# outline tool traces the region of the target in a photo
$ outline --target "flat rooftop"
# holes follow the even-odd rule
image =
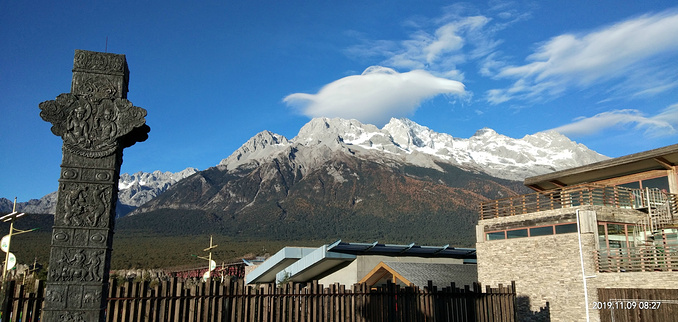
[[[656,149],[620,157],[594,163],[587,165],[527,178],[524,181],[524,185],[536,191],[542,191],[587,183],[654,170],[671,170],[678,162],[678,144],[668,146]]]

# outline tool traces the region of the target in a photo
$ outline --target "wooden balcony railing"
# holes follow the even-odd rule
[[[672,246],[646,246],[642,247],[621,249],[603,249],[595,252],[595,264],[598,272],[640,272],[663,271],[678,271],[678,247]]]
[[[638,208],[644,206],[641,204],[643,200],[642,190],[613,186],[591,185],[581,185],[577,186],[557,189],[490,201],[481,203],[480,208],[480,220],[486,219],[530,213],[534,212],[586,205],[596,205],[623,208]]]

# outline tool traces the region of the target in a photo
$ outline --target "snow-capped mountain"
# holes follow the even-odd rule
[[[200,170],[190,167],[176,173],[168,172],[155,171],[151,173],[139,172],[130,175],[126,173],[120,175],[119,183],[118,204],[116,208],[117,216],[123,216],[132,210],[155,197],[166,190],[172,185],[180,180],[198,172]],[[56,210],[57,198],[57,192],[56,191],[46,195],[39,199],[33,199],[27,202],[17,203],[17,211],[29,213],[44,214],[54,214]],[[0,212],[10,212],[12,209],[12,202],[4,198],[0,198]]]
[[[507,137],[487,128],[479,130],[470,138],[456,138],[448,134],[436,132],[407,119],[393,119],[381,129],[355,120],[320,118],[315,118],[302,127],[296,137],[288,139],[281,135],[267,131],[259,132],[214,168],[220,171],[251,170],[274,161],[287,160],[294,169],[290,174],[297,179],[326,166],[327,162],[343,155],[373,162],[395,168],[408,164],[417,167],[433,169],[444,173],[443,164],[451,165],[469,172],[486,174],[496,178],[520,181],[527,177],[579,166],[607,159],[608,158],[553,131],[541,132],[518,139]],[[120,174],[118,216],[123,215],[153,199],[176,183],[198,172],[194,167],[176,173],[155,171],[151,173]],[[54,213],[56,205],[56,192],[19,205],[18,210],[33,213]],[[349,176],[358,177],[358,173],[342,173],[340,169],[325,169],[337,182],[345,182]],[[231,197],[239,195],[238,186],[228,186],[224,188]],[[266,173],[261,179],[265,182],[273,173]],[[278,191],[286,187],[275,185],[270,188]],[[0,200],[0,208],[5,204],[12,204],[7,200]]]
[[[437,162],[448,163],[472,171],[482,172],[495,177],[512,180],[522,180],[527,177],[579,166],[607,159],[608,158],[579,144],[554,131],[541,132],[518,139],[511,138],[497,133],[493,129],[485,128],[478,131],[469,139],[456,138],[448,134],[436,132],[408,119],[393,119],[381,129],[369,124],[363,124],[355,120],[316,118],[306,124],[295,138],[289,140],[280,135],[265,131],[256,135],[227,158],[220,162],[219,167],[231,170],[244,165],[255,166],[261,162],[272,159],[280,153],[287,153],[296,146],[319,146],[318,153],[325,151],[343,151],[368,159],[381,159],[383,163],[388,160],[441,170]],[[311,157],[306,160],[296,160],[302,164],[301,170],[309,168],[323,157]],[[308,163],[307,168],[302,165]]]
[[[296,239],[317,239],[388,240],[392,242],[410,242],[414,240],[424,240],[429,243],[451,242],[470,246],[475,239],[473,227],[477,221],[477,207],[480,202],[518,195],[530,191],[519,181],[526,177],[601,160],[606,158],[555,132],[546,132],[515,139],[500,135],[489,129],[483,129],[468,139],[455,138],[447,134],[439,133],[406,119],[393,119],[382,128],[352,120],[315,118],[302,127],[296,137],[289,139],[269,131],[258,133],[216,166],[200,172],[175,184],[164,193],[139,207],[117,223],[119,229],[145,227],[150,231],[166,234],[219,234],[238,237],[289,240]]]
[[[166,190],[172,185],[178,181],[198,172],[198,169],[189,167],[179,172],[173,173],[168,171],[164,172],[157,170],[151,173],[142,172],[138,172],[130,175],[126,173],[120,175],[118,187],[119,187],[118,200],[121,204],[134,207],[137,207],[147,202]]]

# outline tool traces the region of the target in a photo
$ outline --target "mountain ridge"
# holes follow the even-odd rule
[[[456,138],[446,133],[439,133],[408,119],[393,119],[381,129],[371,124],[363,124],[356,120],[315,118],[302,127],[296,137],[288,139],[281,135],[267,131],[259,132],[227,158],[222,160],[218,165],[231,170],[249,161],[256,161],[284,151],[286,146],[303,145],[327,146],[331,149],[349,149],[375,150],[383,152],[385,156],[421,166],[437,168],[432,159],[418,156],[417,152],[432,157],[438,161],[449,163],[471,170],[480,171],[499,178],[514,180],[522,180],[527,177],[583,165],[604,160],[609,158],[587,148],[582,144],[571,141],[565,136],[555,131],[545,131],[515,139],[500,134],[489,128],[480,129],[469,139]]]
[[[117,217],[123,216],[165,191],[173,184],[185,178],[198,172],[198,169],[189,167],[181,171],[174,173],[168,171],[164,172],[157,170],[151,173],[139,171],[133,174],[129,174],[125,173],[121,174],[118,183],[118,202],[116,208],[116,213]],[[17,211],[34,214],[55,214],[57,201],[57,190],[38,199],[32,199],[26,202],[17,202]],[[5,198],[0,198],[0,212],[11,212],[13,207],[13,202]]]
[[[393,119],[382,129],[355,120],[316,118],[304,125],[292,140],[268,131],[259,132],[216,166],[200,172],[175,184],[164,193],[143,205],[118,222],[120,228],[151,227],[155,233],[172,235],[212,233],[244,238],[309,239],[345,238],[364,241],[382,237],[392,242],[410,242],[414,238],[427,242],[454,242],[461,245],[472,245],[478,204],[484,201],[518,195],[529,191],[521,182],[498,177],[496,173],[511,172],[509,178],[539,174],[606,158],[554,132],[546,132],[519,139],[508,138],[488,129],[482,129],[469,139],[459,139],[443,133],[438,133],[407,119]],[[542,149],[529,141],[548,146]]]
[[[295,137],[290,139],[267,130],[258,133],[216,165],[216,169],[228,171],[241,170],[251,170],[282,155],[295,164],[294,174],[300,177],[324,163],[336,152],[340,152],[382,164],[396,166],[406,164],[443,172],[442,164],[452,165],[473,173],[482,173],[506,180],[521,180],[527,177],[599,161],[607,158],[554,131],[541,132],[515,139],[500,134],[489,128],[480,129],[468,139],[454,137],[445,133],[439,133],[408,119],[391,119],[382,129],[370,124],[364,124],[356,120],[321,118],[314,118],[303,126]],[[199,172],[193,167],[176,173],[156,171],[149,173],[120,174],[118,216],[122,216],[155,198],[181,180]],[[18,210],[31,213],[53,213],[56,206],[56,191],[41,198],[18,204]],[[11,201],[0,197],[0,211],[11,212]],[[347,180],[334,170],[328,168],[340,180]],[[271,187],[278,190],[282,186]]]

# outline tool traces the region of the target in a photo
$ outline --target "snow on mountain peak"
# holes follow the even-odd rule
[[[156,170],[150,173],[140,171],[133,174],[124,173],[120,175],[118,186],[119,191],[127,190],[136,186],[144,186],[150,189],[163,189],[174,183],[195,173],[199,172],[199,170],[195,168],[189,167],[179,172],[173,173],[168,171],[163,172]]]
[[[298,135],[291,141],[301,143],[319,143],[332,144],[342,142],[357,142],[363,140],[380,131],[376,126],[369,124],[364,124],[359,121],[353,119],[329,118],[322,117],[313,119],[301,128]]]
[[[514,180],[522,180],[526,177],[586,164],[603,160],[607,158],[589,149],[583,145],[572,141],[562,134],[552,131],[542,132],[516,139],[502,135],[489,128],[480,129],[469,139],[457,138],[445,133],[439,133],[405,118],[392,118],[382,129],[370,124],[364,124],[356,120],[322,117],[313,119],[303,126],[295,138],[288,140],[282,136],[265,131],[256,135],[230,156],[218,165],[231,169],[250,162],[257,164],[264,160],[272,158],[281,153],[297,153],[301,149],[324,146],[325,151],[341,151],[352,154],[358,152],[358,156],[363,158],[392,159],[424,167],[437,168],[436,162],[444,162],[471,169],[479,170],[496,177]],[[317,164],[318,153],[309,153]],[[377,150],[384,153],[373,154],[368,150]]]
[[[416,149],[430,154],[435,152],[441,147],[449,146],[453,145],[454,138],[450,135],[433,131],[427,127],[418,124],[408,119],[404,118],[398,119],[392,118],[390,122],[384,126],[383,130],[391,135],[394,142],[404,149],[409,150]]]
[[[150,173],[140,171],[133,174],[124,173],[120,175],[118,183],[118,204],[116,211],[118,216],[123,216],[133,209],[154,198],[169,188],[173,184],[198,172],[198,169],[189,167],[179,172],[173,173],[168,171],[164,172],[157,170]],[[24,205],[21,211],[33,213],[45,214],[49,213],[53,215],[56,211],[57,195],[56,191],[42,197],[38,200],[32,200]]]
[[[256,160],[264,158],[271,154],[271,148],[277,150],[288,145],[289,141],[283,136],[266,130],[256,134],[235,151],[228,157],[220,162],[218,166],[225,166],[229,169],[234,169],[241,165],[253,160]]]

